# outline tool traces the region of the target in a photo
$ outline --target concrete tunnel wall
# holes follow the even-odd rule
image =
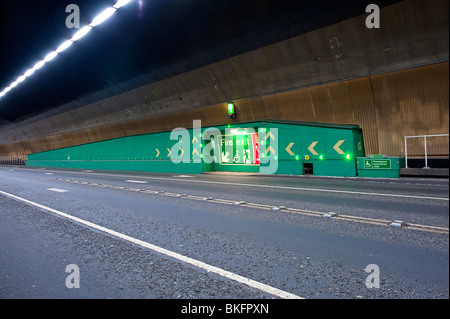
[[[272,119],[359,125],[363,130],[366,154],[403,155],[403,136],[408,135],[448,133],[449,78],[448,67],[448,0],[407,0],[381,10],[381,29],[366,29],[365,24],[366,14],[284,41],[148,85],[66,112],[47,117],[43,115],[3,128],[0,132],[0,156],[23,157],[27,154],[125,136],[170,130],[176,127],[191,127],[193,119],[200,119],[205,126],[226,124],[226,102],[235,101],[239,117],[233,122]],[[431,151],[435,155],[448,155],[448,137],[435,142]],[[419,144],[411,147],[410,155],[423,155],[423,148]]]

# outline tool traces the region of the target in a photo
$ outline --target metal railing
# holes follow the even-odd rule
[[[404,137],[405,141],[405,167],[408,168],[408,160],[407,143],[407,139],[414,138],[423,138],[424,140],[424,147],[425,161],[425,165],[424,169],[429,169],[428,162],[427,142],[427,138],[432,137],[440,137],[449,136],[449,134],[438,134],[434,135],[428,135],[410,136],[406,136]]]
[[[0,164],[15,165],[24,165],[26,160],[26,156],[0,156]]]

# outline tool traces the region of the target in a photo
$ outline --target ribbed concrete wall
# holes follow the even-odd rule
[[[449,62],[340,82],[235,101],[237,108],[239,121],[274,119],[342,124],[358,124],[362,128],[367,154],[386,154],[396,156],[404,154],[403,136],[447,133],[449,125],[449,96],[448,92]],[[143,119],[135,120],[68,133],[54,135],[29,141],[0,146],[7,155],[18,148],[25,150],[24,153],[32,153],[102,140],[106,136],[110,138],[162,131],[176,127],[191,127],[193,119],[200,119],[204,126],[223,124],[226,113],[226,103],[219,103],[215,105],[192,109],[183,112],[167,114]],[[448,155],[448,138],[439,138],[430,141],[430,155]],[[410,143],[409,155],[423,155],[423,142],[420,140]]]
[[[178,126],[192,126],[192,119],[202,119],[206,125],[226,124],[225,103],[232,100],[238,104],[240,113],[238,120],[246,121],[270,118],[320,122],[358,124],[363,128],[367,152],[399,155],[402,151],[402,136],[412,134],[447,133],[448,129],[448,0],[408,0],[383,9],[381,13],[381,29],[366,29],[364,15],[303,35],[152,84],[61,114],[5,128],[0,131],[0,155],[24,154],[133,134],[169,130]],[[442,153],[443,145],[439,145],[436,153]]]

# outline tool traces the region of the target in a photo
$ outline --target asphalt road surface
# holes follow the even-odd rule
[[[36,169],[0,165],[0,299],[28,298],[73,299],[84,298],[183,299],[263,299],[282,298],[335,299],[409,298],[449,299],[449,179],[372,179],[304,177],[274,177],[238,174],[214,174],[192,175],[131,173],[73,170]]]

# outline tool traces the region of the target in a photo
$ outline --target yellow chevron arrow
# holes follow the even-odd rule
[[[168,153],[167,157],[170,157],[171,155],[171,150],[168,148],[167,147]]]
[[[318,143],[319,142],[315,141],[308,147],[308,150],[314,155],[318,155],[318,154],[314,149],[314,148]]]
[[[161,152],[157,149],[156,148],[157,153],[156,157],[159,157],[160,153]]]
[[[291,151],[292,146],[296,143],[290,143],[286,148],[285,150],[291,155],[295,155],[296,154]]]
[[[181,152],[180,157],[182,157],[184,153],[184,150],[180,147]]]
[[[269,151],[273,153],[273,155],[276,155],[275,151],[270,145],[266,150],[265,152],[266,156],[269,152]]]
[[[197,149],[195,148],[192,154],[194,156],[196,153],[198,157],[199,155],[199,153]]]
[[[346,141],[344,140],[340,140],[334,145],[333,149],[339,154],[343,155],[345,154],[340,148],[340,146]]]
[[[275,138],[273,134],[269,131],[270,132],[266,135],[265,139],[267,142],[268,137],[271,137],[272,140],[275,141]]]
[[[195,141],[198,145],[199,142],[197,138],[198,137],[194,137],[192,141],[192,143],[193,145]]]

